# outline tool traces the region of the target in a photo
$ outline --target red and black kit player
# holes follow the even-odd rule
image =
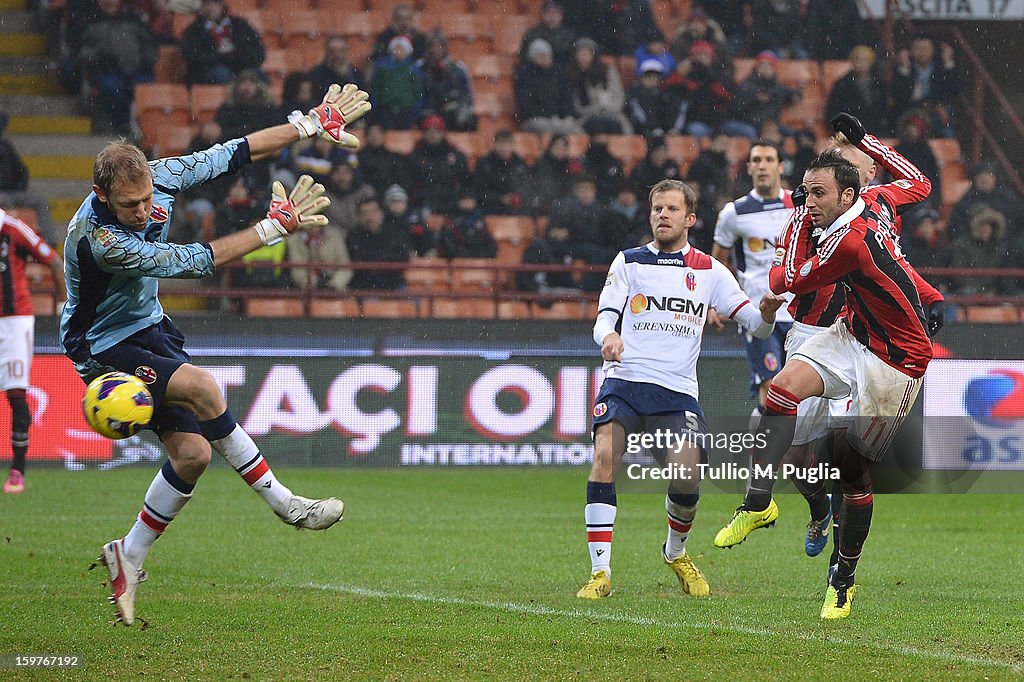
[[[11,441],[13,461],[4,489],[4,493],[21,493],[24,489],[24,475],[31,417],[26,395],[29,384],[34,344],[34,323],[33,308],[25,271],[26,259],[31,256],[52,269],[60,300],[65,300],[63,264],[61,257],[26,223],[0,210],[0,390],[4,390],[11,409]]]
[[[755,456],[758,462],[776,467],[794,439],[798,406],[807,398],[847,399],[854,418],[849,421],[846,437],[836,444],[843,495],[839,558],[821,614],[823,618],[847,617],[855,590],[854,576],[861,549],[869,531],[873,502],[869,463],[880,459],[914,403],[932,353],[927,318],[919,295],[916,275],[899,249],[897,218],[905,208],[928,197],[932,183],[909,163],[904,169],[905,177],[862,191],[858,169],[834,149],[819,154],[805,173],[803,187],[807,191],[804,209],[813,227],[785,252],[780,252],[769,275],[772,292],[806,294],[838,283],[846,293],[846,311],[836,323],[805,341],[769,387],[765,416],[760,425],[767,445]],[[761,526],[757,516],[770,510],[773,477],[753,478],[745,502],[729,527],[739,536]],[[850,115],[841,115],[832,121],[834,128],[872,158],[879,158],[880,144]]]

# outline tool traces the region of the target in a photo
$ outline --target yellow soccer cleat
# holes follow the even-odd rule
[[[662,558],[675,574],[679,581],[684,592],[693,596],[701,597],[710,595],[710,585],[702,572],[685,552],[672,561],[665,556],[663,548]]]
[[[762,511],[752,511],[744,510],[742,506],[738,508],[729,524],[718,532],[714,540],[715,546],[722,548],[729,548],[735,545],[742,543],[751,532],[757,529],[774,525],[779,516],[779,509],[773,498],[768,507]]]
[[[612,592],[612,587],[609,573],[603,570],[598,570],[593,573],[589,581],[577,592],[576,597],[584,599],[598,599],[610,596]]]
[[[824,603],[821,610],[820,617],[827,620],[832,620],[850,617],[852,605],[856,590],[856,585],[845,586],[841,585],[837,587],[829,585]]]

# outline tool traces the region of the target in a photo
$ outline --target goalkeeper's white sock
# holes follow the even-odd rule
[[[603,570],[610,576],[611,543],[615,518],[617,513],[615,483],[587,482],[587,504],[585,508],[585,519],[587,530],[588,547],[592,565],[592,572]]]
[[[222,415],[213,420],[199,423],[203,434],[222,457],[239,473],[249,486],[263,498],[279,517],[287,516],[289,503],[293,495],[292,491],[277,480],[275,475],[251,438],[236,422],[228,410]]]
[[[125,537],[123,545],[126,558],[137,568],[141,568],[150,548],[190,499],[195,485],[190,484],[181,479],[174,470],[169,459],[154,478],[144,498],[144,505],[133,527]]]
[[[668,533],[665,546],[665,556],[669,561],[673,561],[685,552],[685,545],[696,513],[698,494],[687,494],[669,493],[666,497],[665,503],[668,525]]]

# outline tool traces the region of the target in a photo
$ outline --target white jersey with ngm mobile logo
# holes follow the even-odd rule
[[[769,289],[768,278],[778,239],[793,212],[793,205],[790,190],[781,190],[778,198],[764,199],[753,190],[746,195],[725,205],[719,214],[714,235],[714,242],[725,249],[734,249],[737,242],[742,242],[742,250],[736,253],[738,268],[737,277],[742,288],[754,303],[758,304]],[[785,306],[778,311],[777,322],[792,322],[793,318]],[[794,297],[790,294],[786,294],[787,302]]]
[[[658,251],[652,244],[620,252],[613,261],[600,297],[594,339],[600,345],[609,333],[619,332],[624,345],[621,362],[604,362],[605,377],[656,384],[674,391],[698,397],[696,368],[707,311],[711,306],[761,337],[770,335],[775,325],[763,323],[759,309],[752,304],[726,266],[688,245],[681,251],[666,253]]]

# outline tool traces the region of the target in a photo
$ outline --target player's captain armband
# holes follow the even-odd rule
[[[782,265],[785,256],[786,250],[782,247],[777,247],[775,251],[775,255],[772,263],[772,267],[778,267]]]
[[[812,266],[812,262],[807,260],[801,268],[799,272],[800,276],[805,277],[811,272]]]
[[[117,241],[117,237],[111,230],[106,227],[101,226],[94,229],[92,235],[94,239],[104,247],[110,247]]]
[[[903,189],[907,190],[912,189],[913,185],[911,182],[905,179],[900,179],[893,182],[894,185]]]

